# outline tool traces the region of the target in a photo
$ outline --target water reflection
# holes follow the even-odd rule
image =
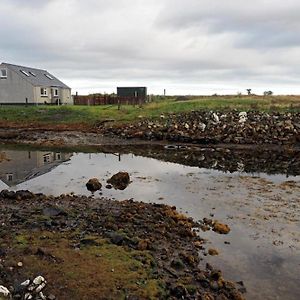
[[[28,151],[2,151],[10,161],[4,160],[0,163],[0,173],[6,184],[11,185],[12,181],[7,181],[7,174],[14,174],[14,189],[28,189],[34,192],[57,195],[67,193],[91,195],[85,186],[89,178],[97,177],[104,186],[101,192],[103,196],[120,200],[132,198],[138,201],[164,203],[174,206],[198,220],[211,215],[215,218],[226,222],[232,229],[228,236],[218,235],[212,232],[200,233],[204,238],[208,238],[213,248],[220,250],[220,256],[205,258],[225,272],[225,277],[231,280],[243,280],[248,291],[247,299],[299,299],[300,289],[298,282],[298,267],[300,263],[300,248],[299,207],[300,177],[290,177],[288,181],[286,179],[287,174],[298,174],[295,166],[299,165],[298,156],[263,153],[255,155],[229,152],[200,150],[196,153],[185,150],[164,150],[144,147],[135,149],[107,148],[107,153],[69,153],[38,151],[32,151],[29,156]],[[126,190],[120,191],[105,188],[105,181],[118,171],[127,171],[130,175],[132,182]],[[266,172],[249,176],[245,171]],[[284,244],[277,246],[272,243],[278,239]],[[285,181],[289,182],[283,189],[279,188],[281,183]],[[48,162],[46,156],[50,154]],[[230,245],[224,243],[230,241]],[[95,196],[99,196],[98,191]]]
[[[165,161],[179,163],[188,166],[193,166],[201,168],[213,169],[224,172],[266,173],[267,174],[283,174],[287,177],[300,175],[300,150],[265,151],[264,149],[254,150],[246,150],[218,148],[215,149],[211,148],[187,147],[165,146],[165,150],[158,146],[156,147],[151,146],[149,147],[145,146],[143,147],[135,147],[131,148],[125,147],[118,147],[118,152],[126,154],[127,153],[133,153],[136,155],[146,156]],[[102,147],[102,151],[112,152],[117,150],[112,146]]]
[[[0,183],[2,180],[2,186],[5,187],[7,186],[12,187],[21,183],[42,175],[49,172],[56,167],[71,158],[73,154],[69,153],[56,152],[44,151],[19,151],[7,150],[4,152],[2,152],[2,159],[0,162]]]

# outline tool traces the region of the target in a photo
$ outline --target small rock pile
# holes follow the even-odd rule
[[[43,292],[47,284],[47,282],[43,276],[38,276],[32,280],[28,279],[16,287],[12,292],[7,288],[3,286],[0,286],[0,299],[10,299],[31,300],[54,300],[57,298],[53,295],[46,296]]]
[[[107,180],[107,184],[106,187],[107,189],[111,189],[112,187],[117,190],[123,190],[127,188],[127,187],[130,183],[130,177],[128,173],[126,172],[119,172],[115,174],[112,177]],[[91,178],[86,184],[87,189],[92,192],[96,192],[102,188],[102,184],[100,182],[97,178]]]
[[[284,113],[274,112],[270,113],[254,111],[244,112],[234,110],[226,112],[213,111],[194,111],[186,113],[164,115],[158,120],[145,119],[133,124],[106,127],[102,129],[104,134],[111,136],[120,136],[127,139],[134,138],[139,138],[149,140],[165,140],[177,142],[205,144],[227,143],[234,144],[275,144],[279,145],[292,144],[300,141],[300,113]]]

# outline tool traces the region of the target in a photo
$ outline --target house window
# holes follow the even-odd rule
[[[29,73],[23,70],[21,70],[19,71],[25,75],[25,76],[30,77]]]
[[[7,180],[9,181],[13,181],[13,174],[6,174]]]
[[[53,77],[52,76],[48,74],[44,74],[48,79],[53,80]]]
[[[58,90],[59,89],[55,88],[53,90],[53,96],[58,96]]]
[[[29,70],[29,74],[35,77],[36,77],[36,74],[34,72],[30,71]]]
[[[46,165],[46,163],[50,163],[50,154],[46,154],[44,155],[43,156],[43,161]]]
[[[47,88],[41,88],[41,96],[43,97],[47,97]]]
[[[1,69],[0,72],[0,78],[7,78],[7,69]]]

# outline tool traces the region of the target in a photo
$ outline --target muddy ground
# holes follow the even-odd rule
[[[0,122],[0,143],[11,142],[51,146],[60,145],[90,145],[137,144],[174,143],[207,146],[227,145],[226,147],[243,149],[256,148],[272,149],[285,148],[291,149],[300,148],[300,113],[294,112],[262,112],[256,111],[240,112],[236,110],[224,111],[210,111],[202,110],[172,114],[162,114],[160,119],[152,119],[142,118],[130,123],[120,123],[111,121],[100,120],[92,124],[59,124],[51,123],[47,124],[37,123]]]
[[[244,299],[237,289],[238,285],[224,280],[220,271],[207,264],[205,268],[199,268],[199,263],[203,258],[206,251],[205,242],[193,229],[199,226],[193,220],[176,212],[176,208],[164,205],[127,201],[119,202],[82,196],[64,195],[57,197],[48,197],[42,194],[33,194],[27,191],[12,192],[2,191],[0,195],[1,214],[0,219],[1,226],[0,233],[0,283],[9,289],[15,299],[23,299],[28,290],[21,283],[41,275],[48,282],[42,290],[45,299],[186,299]],[[35,291],[30,291],[31,295],[35,295]],[[244,287],[239,286],[242,292]]]
[[[61,299],[99,299],[99,292],[102,299],[117,298],[140,299],[172,298],[203,299],[243,299],[237,287],[244,291],[243,287],[224,281],[221,272],[200,262],[206,261],[208,251],[202,238],[193,233],[195,222],[180,215],[173,208],[163,205],[153,205],[131,201],[113,202],[107,199],[95,199],[65,195],[55,198],[42,195],[2,193],[0,205],[3,212],[0,217],[1,228],[0,233],[0,280],[16,297],[25,291],[19,286],[22,281],[42,274],[47,280],[46,295]],[[119,153],[133,152],[129,147],[144,146],[136,150],[138,154],[175,162],[184,160],[187,165],[231,171],[250,171],[255,170],[273,174],[299,175],[299,141],[300,115],[285,115],[272,117],[265,115],[256,120],[256,115],[248,115],[246,120],[236,112],[232,114],[230,126],[224,127],[221,116],[206,115],[204,121],[201,115],[198,123],[189,124],[191,114],[164,118],[155,122],[146,120],[134,125],[88,127],[84,126],[43,126],[29,125],[22,128],[17,124],[0,124],[0,143],[66,148],[71,147],[101,149],[111,153],[117,148]],[[268,235],[269,227],[264,227],[266,223],[278,220],[294,225],[298,223],[297,197],[291,201],[281,201],[290,197],[278,195],[278,190],[291,194],[300,191],[293,181],[279,187],[272,186],[272,182],[262,182],[258,180],[251,186],[252,179],[243,177],[237,186],[229,182],[225,183],[231,194],[233,188],[247,187],[244,201],[229,196],[224,205],[231,206],[241,214],[226,217],[234,219],[241,223],[249,222],[255,229]],[[273,240],[275,248],[284,245],[285,232],[278,228],[272,228],[279,236]],[[248,202],[254,199],[260,204],[255,212],[247,210]],[[224,182],[221,189],[211,191],[215,199],[224,196]],[[156,152],[146,146],[155,144],[168,150]],[[290,238],[298,245],[299,239],[297,234]],[[168,155],[168,151],[176,151],[176,155]],[[0,160],[6,161],[6,156],[0,156]],[[249,155],[241,150],[251,150]],[[270,201],[263,201],[267,194]],[[210,249],[210,254],[215,254],[214,249]],[[210,128],[206,135],[201,133]],[[213,138],[208,137],[213,131]],[[189,149],[197,150],[196,154]]]
[[[297,144],[282,145],[268,144],[262,144],[258,145],[254,144],[245,144],[217,143],[211,144],[209,143],[199,144],[179,142],[163,140],[146,140],[138,138],[121,138],[117,135],[112,136],[108,136],[98,132],[89,131],[67,130],[56,129],[55,128],[40,129],[35,127],[15,129],[17,128],[0,128],[0,144],[10,144],[29,145],[49,147],[74,148],[78,147],[81,149],[91,147],[114,146],[124,146],[124,147],[140,145],[161,145],[165,146],[169,145],[181,145],[193,148],[223,148],[241,150],[252,150],[254,149],[258,151],[268,150],[273,151],[300,151],[300,146]]]

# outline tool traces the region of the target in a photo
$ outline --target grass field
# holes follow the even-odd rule
[[[218,96],[214,97],[185,97],[183,101],[181,97],[175,99],[157,100],[139,107],[130,105],[123,106],[118,110],[117,106],[110,105],[102,106],[29,106],[0,106],[0,121],[4,122],[31,123],[54,124],[74,124],[78,123],[90,125],[103,120],[112,119],[118,122],[133,122],[141,116],[155,118],[164,113],[172,113],[185,112],[193,110],[223,110],[236,109],[242,111],[254,110],[273,111],[300,111],[300,96],[273,96],[269,97],[249,96],[245,97],[229,96]]]

